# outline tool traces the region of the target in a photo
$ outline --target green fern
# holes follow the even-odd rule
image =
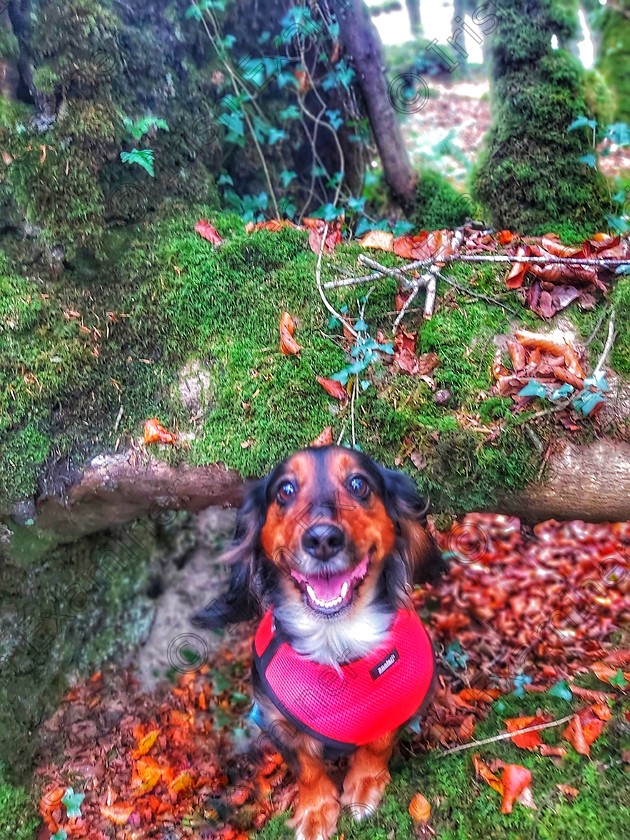
[[[151,149],[144,149],[140,150],[135,148],[128,152],[121,152],[120,155],[121,161],[126,164],[137,164],[147,171],[150,176],[154,177],[154,151]]]
[[[123,124],[126,130],[135,140],[139,140],[152,129],[161,129],[169,132],[168,123],[163,119],[150,115],[134,121],[128,116],[123,117]]]

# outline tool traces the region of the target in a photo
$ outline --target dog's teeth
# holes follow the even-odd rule
[[[307,584],[306,589],[309,596],[313,601],[318,602],[318,600],[316,596],[314,591],[310,585],[311,584]]]
[[[348,592],[349,586],[348,581],[344,582],[342,588],[341,587],[340,599],[337,600],[340,600],[344,598],[345,598]]]

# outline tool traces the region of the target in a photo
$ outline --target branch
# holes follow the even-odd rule
[[[560,719],[545,723],[530,726],[525,728],[504,733],[495,736],[461,745],[439,752],[440,757],[466,750],[475,748],[486,744],[508,739],[526,733],[559,726],[570,721],[575,716],[571,714]]]

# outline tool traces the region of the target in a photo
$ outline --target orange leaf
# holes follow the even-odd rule
[[[151,749],[160,733],[160,729],[155,729],[146,734],[138,743],[138,748],[131,753],[133,759],[137,759],[147,754]]]
[[[502,778],[504,789],[501,813],[507,814],[512,812],[513,804],[531,783],[532,779],[532,774],[528,769],[520,765],[512,764],[507,764],[504,768]]]
[[[206,220],[199,220],[195,226],[195,231],[203,238],[215,245],[219,245],[224,241],[216,229]]]
[[[348,394],[344,387],[336,380],[327,379],[319,376],[316,377],[318,383],[326,390],[328,394],[342,402],[348,401]]]
[[[196,777],[193,771],[187,769],[178,774],[169,785],[169,790],[175,794],[185,793],[191,790],[195,783]]]
[[[523,284],[526,274],[530,267],[529,263],[518,262],[513,264],[506,278],[506,286],[510,289],[520,288]],[[516,256],[526,256],[526,248],[522,246],[517,249]]]
[[[505,245],[510,243],[513,239],[514,235],[511,231],[507,230],[498,231],[496,235],[498,240],[501,245]]]
[[[579,754],[590,756],[590,748],[588,743],[585,739],[581,721],[579,715],[574,715],[572,719],[562,733],[562,737],[570,743]]]
[[[526,733],[512,736],[511,741],[521,749],[536,750],[542,743],[538,730]],[[544,718],[534,716],[530,717],[521,717],[504,720],[508,732],[512,732],[545,722]]]
[[[164,444],[173,444],[177,441],[175,433],[168,431],[165,427],[161,425],[157,418],[151,418],[145,422],[144,429],[144,444],[151,444],[155,443]]]
[[[464,688],[459,693],[459,698],[468,702],[474,702],[478,701],[485,702],[491,702],[500,696],[500,690],[493,688],[480,689],[478,688]]]
[[[380,230],[371,230],[363,236],[359,243],[362,247],[375,249],[390,252],[393,250],[393,246],[394,238],[393,233]]]
[[[290,314],[285,311],[282,315],[280,323],[280,350],[283,355],[298,355],[302,348],[293,337],[295,326],[294,322]]]
[[[417,823],[424,823],[429,820],[431,813],[431,806],[427,799],[420,793],[416,793],[411,799],[408,810],[413,820]]]
[[[539,748],[540,755],[547,756],[564,757],[567,752],[566,748],[559,746],[555,746],[542,743]]]
[[[100,805],[101,814],[106,818],[118,825],[125,825],[134,810],[133,804],[125,802],[122,802],[109,806]]]
[[[504,784],[490,769],[480,758],[478,754],[474,754],[472,758],[475,769],[476,775],[484,779],[494,790],[503,795],[504,791]]]
[[[333,441],[333,430],[332,426],[326,426],[322,431],[309,445],[311,447],[320,447],[325,446],[332,445]]]
[[[604,662],[595,662],[590,666],[592,671],[593,671],[599,680],[611,684],[611,679],[618,676],[618,668],[612,667]],[[624,678],[628,681],[630,674],[624,674]]]
[[[568,785],[558,783],[556,786],[560,791],[565,796],[570,799],[574,799],[578,795],[579,791],[577,788],[572,787]]]
[[[248,234],[260,230],[268,230],[271,232],[277,232],[287,227],[294,229],[298,229],[298,226],[294,223],[287,219],[272,219],[257,223],[251,222],[247,223],[245,229]]]

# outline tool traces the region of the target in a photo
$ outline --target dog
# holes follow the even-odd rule
[[[234,546],[222,558],[232,566],[228,592],[193,617],[195,625],[214,629],[254,618],[261,619],[253,646],[254,719],[281,752],[298,779],[298,798],[290,824],[298,840],[326,840],[335,833],[340,810],[345,807],[357,821],[376,810],[390,778],[387,767],[399,732],[426,707],[436,683],[433,647],[410,602],[414,583],[436,582],[447,567],[426,527],[427,506],[411,479],[402,473],[381,467],[361,452],[335,446],[298,450],[250,489],[238,514]],[[346,754],[350,757],[341,795],[326,771],[326,760]]]

